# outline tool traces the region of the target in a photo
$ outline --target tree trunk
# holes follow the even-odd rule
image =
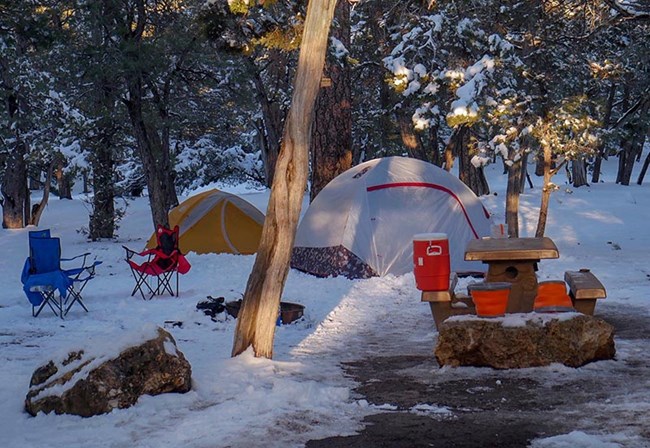
[[[251,69],[255,74],[253,79],[255,88],[255,95],[260,106],[262,114],[259,131],[261,152],[266,186],[270,188],[272,184],[276,165],[280,150],[282,126],[286,117],[284,109],[281,107],[280,102],[270,99],[263,80],[255,65],[249,60]],[[287,61],[285,55],[279,52],[273,54],[270,64],[286,65]]]
[[[550,196],[551,162],[551,150],[550,146],[546,145],[543,152],[544,168],[544,177],[538,223],[535,236],[538,237],[543,237],[545,232],[545,228],[547,220]]]
[[[572,185],[577,188],[583,186],[588,186],[587,175],[586,163],[583,158],[579,158],[572,161],[571,166]]]
[[[93,242],[102,238],[113,239],[115,228],[114,181],[113,177],[114,173],[114,167],[113,152],[111,144],[111,131],[105,133],[98,146],[95,151],[92,161],[93,177],[93,212],[90,217],[89,224],[89,236]]]
[[[478,196],[489,194],[489,186],[485,177],[482,167],[477,168],[471,163],[472,155],[470,152],[470,129],[465,126],[461,126],[452,133],[451,141],[455,148],[454,152],[457,156],[459,161],[459,179],[463,182]]]
[[[399,127],[402,145],[406,148],[409,157],[426,161],[427,159],[420,137],[415,131],[411,119],[410,115],[406,114],[403,108],[402,108],[397,111],[397,120]]]
[[[57,164],[54,173],[57,183],[57,190],[59,199],[72,199],[72,187],[69,175],[66,174],[64,169],[65,167],[65,163],[62,156],[60,156],[55,159],[57,159]]]
[[[597,151],[597,154],[594,161],[591,183],[596,183],[600,182],[601,167],[603,158],[605,158],[605,143],[601,142]],[[605,129],[609,128],[611,121],[611,114],[617,89],[617,84],[611,83],[603,121],[603,128]]]
[[[508,169],[508,175],[506,195],[506,223],[508,230],[508,237],[515,238],[519,237],[519,223],[518,219],[519,201],[521,189],[521,184],[522,162],[520,158],[518,161],[514,162],[510,165],[506,165]]]
[[[3,216],[2,227],[9,229],[17,229],[25,227],[25,223],[28,222],[25,218],[29,215],[29,210],[25,210],[27,203],[28,190],[27,183],[27,170],[24,155],[26,151],[24,142],[18,141],[13,150],[9,152],[6,163],[6,168],[2,182],[3,210]]]
[[[642,150],[642,143],[644,136],[639,133],[637,129],[631,129],[632,135],[622,143],[622,147],[619,153],[619,162],[616,183],[620,183],[622,185],[629,185],[632,173],[637,156],[637,153]]]
[[[642,185],[645,175],[650,164],[650,153],[647,155],[641,170],[637,179],[637,183],[638,185]]]
[[[154,127],[146,122],[142,108],[144,94],[140,79],[129,79],[129,100],[125,101],[133,129],[146,180],[154,228],[158,225],[169,226],[168,213],[171,208],[178,204],[178,199],[175,191],[173,171],[171,165],[170,151],[166,117],[162,117],[162,135],[159,135]]]
[[[44,184],[42,200],[37,204],[32,207],[31,216],[28,222],[31,225],[38,226],[41,217],[44,210],[48,203],[51,186],[52,177],[54,168],[56,162],[52,161],[49,166],[46,175],[46,179]]]
[[[280,299],[289,269],[289,263],[308,175],[310,130],[327,48],[329,30],[337,0],[311,0],[308,4],[291,106],[285,126],[282,147],[278,160],[260,243],[254,265],[248,281],[241,308],[238,316],[233,345],[232,355],[236,357],[252,345],[256,357],[272,358],[275,326],[279,310]]]
[[[527,179],[528,171],[527,173],[528,167],[528,159],[529,155],[528,151],[524,151],[522,156],[521,159],[521,172],[519,176],[520,180],[520,191],[519,189],[520,194],[524,193],[526,180]]]
[[[329,79],[331,84],[325,82],[321,87],[316,102],[314,118],[312,126],[311,157],[311,178],[310,201],[313,201],[316,196],[330,181],[343,172],[352,167],[352,119],[351,96],[351,73],[350,66],[344,55],[341,60],[330,54],[324,69],[323,77]],[[350,6],[347,0],[338,0],[335,12],[334,25],[331,31],[331,35],[339,40],[347,49],[350,45]]]
[[[18,95],[11,93],[6,101],[8,115],[10,120],[9,127],[13,129],[15,141],[13,149],[9,151],[5,164],[6,169],[2,180],[3,214],[2,227],[12,229],[23,228],[28,221],[30,212],[28,202],[29,192],[27,182],[27,165],[25,159],[27,151],[27,145],[22,139],[22,134],[19,122],[20,108]]]

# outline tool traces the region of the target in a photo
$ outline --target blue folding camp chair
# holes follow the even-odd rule
[[[74,304],[78,303],[84,310],[88,311],[84,303],[81,294],[88,281],[95,276],[95,268],[102,261],[95,261],[88,265],[87,258],[91,253],[82,254],[72,258],[61,259],[61,253],[60,238],[51,238],[49,229],[29,232],[29,256],[25,263],[21,277],[25,294],[32,305],[32,313],[34,317],[38,316],[44,307],[48,306],[58,317],[64,318]],[[69,269],[61,269],[61,262],[68,262],[82,258],[80,267]]]

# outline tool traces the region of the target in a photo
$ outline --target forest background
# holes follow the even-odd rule
[[[114,237],[129,197],[148,194],[153,224],[167,224],[167,211],[178,203],[177,194],[216,182],[256,182],[263,186],[271,186],[291,96],[307,1],[187,0],[0,0],[0,169],[4,228],[19,228],[39,222],[52,188],[60,198],[70,197],[73,183],[82,181],[84,190],[93,192],[87,231],[91,240]],[[618,157],[617,184],[642,183],[650,160],[640,158],[650,125],[650,4],[640,0],[554,0],[550,1],[440,0],[340,0],[337,4],[312,129],[310,188],[311,199],[337,174],[362,161],[389,155],[403,155],[428,161],[449,170],[456,163],[460,177],[478,196],[491,192],[482,170],[486,163],[501,162],[508,181],[505,216],[511,236],[518,236],[518,193],[533,179],[526,170],[544,177],[538,234],[543,235],[548,196],[555,187],[551,177],[564,169],[574,187],[600,181],[602,158]],[[41,201],[31,205],[30,190],[44,189]],[[634,163],[644,163],[637,179],[631,179]]]

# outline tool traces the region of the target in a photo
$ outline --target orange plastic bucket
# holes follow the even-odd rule
[[[555,281],[546,281],[538,283],[538,292],[534,302],[534,310],[555,310],[563,308],[570,308],[573,306],[571,300],[566,291],[566,284],[562,281],[559,280]]]
[[[414,273],[417,288],[422,291],[446,291],[449,287],[450,267],[449,244],[446,233],[426,233],[414,235],[413,240],[413,251]]]
[[[511,284],[506,282],[493,282],[491,283],[486,283],[472,284],[468,286],[468,290],[475,305],[476,309],[476,314],[481,317],[494,317],[503,316],[506,311],[510,294]]]

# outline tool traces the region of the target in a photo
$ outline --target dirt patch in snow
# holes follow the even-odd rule
[[[368,356],[344,365],[345,371],[358,383],[356,399],[364,399],[378,408],[378,413],[364,419],[366,425],[359,435],[335,437],[307,442],[308,448],[335,447],[527,447],[532,440],[579,430],[590,434],[624,434],[634,447],[650,447],[650,429],[647,424],[650,362],[647,350],[650,337],[650,316],[644,311],[620,306],[601,306],[598,315],[616,327],[617,360],[591,364],[576,370],[561,366],[545,368],[501,371],[485,368],[439,368],[432,353],[433,347],[416,349],[417,353],[400,354],[399,341],[391,343],[383,339],[385,349],[382,356]],[[368,334],[369,339],[383,336]]]

